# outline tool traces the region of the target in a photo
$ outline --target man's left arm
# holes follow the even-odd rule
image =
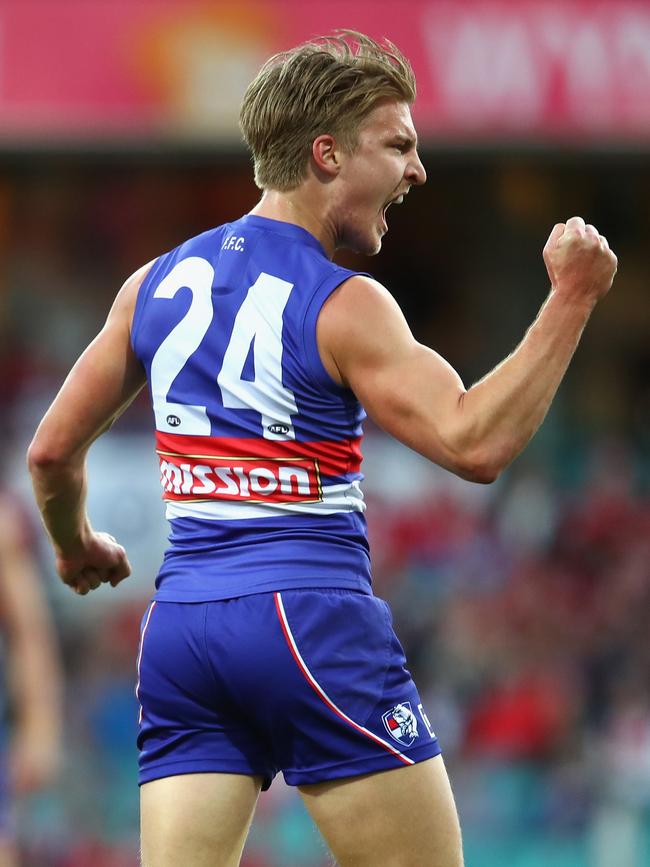
[[[92,530],[86,511],[86,454],[92,442],[112,425],[133,400],[146,382],[145,374],[131,346],[130,331],[138,290],[150,267],[146,265],[130,277],[117,295],[104,327],[75,364],[38,428],[28,451],[28,462],[38,506],[55,551],[57,571],[63,581],[81,596],[105,582],[115,586],[130,574],[130,566],[124,550],[111,536]]]

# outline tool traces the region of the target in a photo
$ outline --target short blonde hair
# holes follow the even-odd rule
[[[356,146],[359,124],[381,100],[388,98],[413,104],[416,96],[415,76],[409,62],[393,43],[385,39],[380,43],[358,32],[345,30],[319,38],[272,57],[265,63],[245,93],[240,114],[240,125],[244,139],[252,153],[256,184],[262,189],[285,191],[296,188],[305,177],[313,140],[321,134],[334,134],[349,152]]]

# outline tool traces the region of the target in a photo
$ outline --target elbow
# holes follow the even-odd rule
[[[40,474],[52,466],[55,462],[53,457],[49,450],[47,449],[35,438],[30,444],[28,449],[26,458],[28,471],[32,477]]]
[[[529,438],[521,432],[494,430],[472,417],[457,417],[455,426],[447,431],[447,435],[442,439],[449,457],[452,471],[464,479],[479,484],[485,485],[494,483],[520,452]]]
[[[457,455],[454,468],[455,473],[466,480],[475,483],[485,485],[494,483],[508,466],[514,456],[507,450],[493,450],[482,448],[483,449],[468,450]]]
[[[52,443],[44,442],[37,434],[32,441],[27,451],[27,466],[32,477],[56,474],[66,467],[69,463],[69,455],[64,455],[61,450],[56,449]]]
[[[478,484],[486,485],[491,484],[497,480],[505,467],[499,465],[493,461],[469,460],[464,460],[455,470],[456,474],[468,481]]]
[[[476,484],[487,485],[494,483],[499,477],[501,473],[501,470],[491,466],[482,466],[474,469],[468,480]]]

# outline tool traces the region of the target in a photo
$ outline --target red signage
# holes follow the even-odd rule
[[[415,0],[397,7],[393,0],[331,0],[326,4],[309,4],[299,0],[238,1],[205,0],[0,0],[0,141],[115,138],[131,140],[145,137],[222,140],[237,138],[237,115],[242,92],[263,60],[272,53],[338,27],[363,30],[376,37],[388,36],[409,56],[418,76],[419,96],[415,116],[421,134],[428,139],[561,139],[610,140],[650,138],[650,3],[632,0]]]

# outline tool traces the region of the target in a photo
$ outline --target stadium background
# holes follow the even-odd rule
[[[553,223],[577,213],[606,233],[621,262],[614,290],[596,311],[552,411],[532,446],[494,486],[476,487],[444,474],[368,425],[365,472],[377,593],[389,599],[430,719],[443,744],[464,824],[468,867],[639,867],[650,862],[650,433],[650,311],[647,274],[650,227],[650,2],[360,2],[195,2],[191,0],[0,0],[0,400],[4,438],[4,485],[29,506],[23,454],[30,435],[69,367],[100,326],[117,288],[132,270],[191,234],[241,213],[257,200],[247,157],[237,139],[236,116],[241,93],[263,59],[274,51],[341,25],[392,38],[413,60],[421,94],[415,113],[429,182],[389,215],[390,230],[379,258],[364,264],[396,294],[418,337],[449,359],[469,386],[515,347],[548,292],[541,250]],[[20,805],[19,826],[27,863],[41,867],[131,867],[137,863],[134,661],[139,624],[165,540],[147,401],[142,399],[91,452],[91,518],[126,544],[135,568],[131,583],[80,600],[58,585],[35,517],[34,532],[66,660],[66,765],[58,787]],[[296,796],[278,779],[260,802],[243,867],[321,867],[328,859]]]

